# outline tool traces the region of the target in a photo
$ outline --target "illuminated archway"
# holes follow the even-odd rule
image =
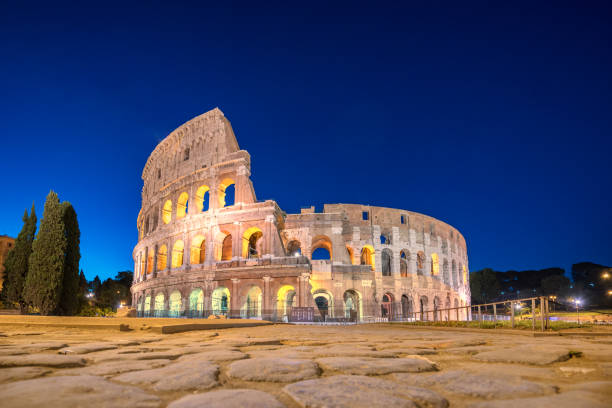
[[[400,277],[408,277],[408,267],[410,259],[410,255],[408,250],[402,250],[400,253]]]
[[[144,304],[144,312],[145,316],[148,316],[150,314],[151,310],[151,297],[152,296],[148,295],[145,297]]]
[[[232,188],[233,191],[228,191],[229,186],[235,186],[234,180],[230,178],[225,178],[219,185],[218,199],[219,203],[219,208],[221,208],[234,205],[235,197],[235,187]],[[234,197],[231,196],[234,195]]]
[[[288,242],[287,247],[287,255],[290,256],[299,256],[302,254],[301,249],[301,243],[297,240],[292,240]]]
[[[167,249],[166,245],[162,245],[158,250],[157,261],[157,270],[162,271],[166,269],[167,267]]]
[[[295,288],[290,285],[284,285],[278,290],[277,295],[277,316],[282,318],[291,314],[291,309],[295,306],[297,301]]]
[[[425,255],[421,250],[417,254],[416,264],[417,268],[417,275],[424,275],[424,273]]]
[[[192,317],[201,317],[203,313],[204,307],[204,296],[203,292],[201,288],[197,288],[192,290],[189,296],[189,307],[190,313]]]
[[[328,317],[334,317],[334,302],[333,295],[328,291],[324,289],[319,289],[313,292],[313,297],[316,306],[324,321]]]
[[[467,285],[468,279],[468,275],[467,270],[465,265],[462,265],[463,283],[465,285]]]
[[[158,293],[155,297],[154,309],[155,317],[163,317],[163,315],[165,311],[165,297],[163,293]]]
[[[261,255],[257,245],[261,243],[260,239],[263,235],[262,230],[256,227],[251,227],[246,230],[243,235],[242,240],[242,258],[257,258]]]
[[[167,200],[164,204],[162,211],[162,220],[164,224],[168,224],[171,220],[172,216],[172,202],[171,200]]]
[[[370,265],[373,270],[374,268],[375,263],[375,259],[374,248],[370,245],[365,245],[362,249],[361,253],[360,262],[361,265]]]
[[[354,253],[353,249],[349,246],[347,244],[346,248],[349,259],[349,263],[353,265],[355,264]]]
[[[327,236],[323,235],[319,235],[312,238],[311,253],[311,259],[327,259],[332,260],[333,256],[331,240]],[[323,249],[319,251],[317,251],[318,249]],[[316,250],[317,252],[315,255]]]
[[[201,235],[198,235],[193,238],[190,253],[190,264],[200,264],[204,263],[205,259],[205,237]]]
[[[392,319],[394,314],[393,307],[394,298],[392,294],[387,292],[383,295],[381,305],[381,315],[382,317],[386,317],[390,319]]]
[[[150,275],[153,271],[154,261],[154,249],[152,248],[148,248],[147,251],[147,269],[146,273]]]
[[[345,317],[353,321],[360,321],[362,314],[361,294],[355,290],[351,289],[344,292],[343,298],[344,302],[344,309]]]
[[[252,286],[247,293],[245,301],[241,309],[241,318],[261,318],[262,314],[262,290],[257,286]]]
[[[174,244],[172,252],[172,260],[171,267],[173,268],[177,268],[182,266],[183,264],[183,260],[184,244],[182,240],[177,240]]]
[[[179,317],[181,312],[182,301],[182,297],[180,292],[178,291],[174,291],[170,294],[169,301],[169,316],[172,317]]]
[[[217,287],[213,292],[211,298],[212,314],[217,315],[227,315],[228,313],[230,302],[230,291],[225,287]]]
[[[203,212],[208,211],[209,207],[209,199],[210,195],[209,190],[209,186],[205,185],[201,185],[196,191],[195,196],[195,202],[198,212]]]
[[[188,201],[189,195],[185,192],[184,192],[179,195],[177,202],[177,219],[180,219],[185,217],[187,213],[188,209]]]
[[[432,253],[431,256],[431,275],[434,276],[438,276],[439,274],[439,258],[437,254],[436,253]]]

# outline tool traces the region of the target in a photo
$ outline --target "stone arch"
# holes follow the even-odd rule
[[[354,253],[353,249],[348,245],[346,245],[347,254],[348,254],[349,262],[352,266],[353,265],[355,264]]]
[[[176,215],[177,219],[181,219],[185,217],[188,211],[188,205],[189,197],[187,192],[182,192],[179,196],[177,202],[177,210],[176,208],[177,213]]]
[[[164,224],[169,224],[172,218],[172,202],[169,198],[164,204],[163,208],[162,209],[162,220]]]
[[[457,288],[459,284],[458,274],[457,267],[455,260],[452,260],[451,266],[451,270],[452,282],[453,287]]]
[[[393,318],[394,314],[393,306],[394,302],[394,296],[390,292],[386,292],[382,297],[381,304],[381,316],[389,318],[390,320]]]
[[[168,313],[168,317],[178,317],[181,315],[182,303],[182,294],[177,290],[173,290],[169,296]]]
[[[192,240],[191,248],[190,253],[190,264],[200,264],[204,263],[206,251],[205,250],[205,237],[202,235],[196,235]]]
[[[223,286],[219,286],[212,292],[211,299],[211,309],[213,315],[223,315],[227,316],[228,314],[230,302],[230,293],[229,289]]]
[[[154,249],[149,247],[148,249],[147,247],[147,258],[146,273],[147,275],[152,273],[153,272],[154,260],[155,252],[154,254]]]
[[[261,248],[260,248],[262,241],[263,233],[260,228],[256,227],[249,227],[244,233],[242,239],[242,257],[246,259],[247,258],[257,258],[261,256]]]
[[[147,317],[151,315],[151,295],[149,294],[147,294],[144,299],[144,303],[143,310],[144,316],[148,316]]]
[[[449,264],[447,260],[445,259],[444,258],[443,265],[443,269],[442,267],[443,273],[443,282],[448,285],[452,284],[451,283],[450,275]]]
[[[344,292],[343,296],[345,317],[353,321],[360,321],[362,316],[362,309],[361,294],[357,291],[353,289],[349,289]]]
[[[427,314],[428,316],[427,310],[428,312],[429,302],[428,297],[424,295],[422,295],[419,299],[419,306],[420,320],[429,320]]]
[[[296,307],[297,299],[295,288],[291,285],[282,285],[277,292],[277,317],[283,319],[288,319],[291,314],[291,310],[295,305]]]
[[[204,294],[202,288],[195,288],[190,292],[189,299],[189,309],[191,317],[202,317],[204,309]]]
[[[163,292],[159,292],[155,295],[154,304],[154,316],[157,317],[164,317],[165,313],[165,296]]]
[[[404,249],[404,250],[400,251],[400,276],[403,277],[408,277],[408,267],[410,259],[410,256],[409,251]]]
[[[334,302],[333,295],[328,290],[324,289],[319,289],[313,292],[313,298],[315,302],[315,305],[321,316],[324,321],[329,317],[334,317]]]
[[[374,249],[371,245],[364,245],[361,251],[360,264],[363,265],[370,265],[373,270],[374,268],[375,262],[375,258]]]
[[[225,231],[221,231],[216,234],[215,239],[215,260],[220,261],[226,261],[232,259],[232,236],[229,232]]]
[[[235,181],[231,178],[228,177],[223,179],[219,185],[218,199],[219,203],[219,209],[227,206],[231,206],[235,204]],[[231,191],[227,189],[231,187]]]
[[[441,301],[438,296],[435,296],[433,300],[433,320],[435,321],[440,320],[439,311],[439,310],[441,307]]]
[[[242,318],[254,318],[261,319],[262,315],[263,296],[261,288],[255,285],[250,287],[245,297],[245,301],[241,308],[240,313]]]
[[[439,276],[439,258],[437,254],[438,253],[432,253],[431,256],[431,275],[434,276]]]
[[[404,294],[401,298],[402,316],[404,318],[410,318],[412,317],[413,309],[413,304],[411,299],[408,295]]]
[[[157,270],[162,271],[166,269],[167,267],[167,255],[168,251],[166,245],[161,245],[158,250],[157,259]]]
[[[417,263],[417,275],[422,276],[424,275],[425,253],[424,255],[423,251],[419,251],[417,254],[416,265]]]
[[[318,251],[322,254],[323,258],[317,258],[320,259],[326,259],[333,260],[332,244],[330,238],[324,235],[319,235],[312,238],[311,253],[311,258],[314,259],[313,254],[314,256],[317,249],[322,249],[325,251]],[[327,255],[324,253],[327,252]]]
[[[380,241],[381,245],[391,245],[390,234],[383,232],[380,236]]]
[[[176,240],[173,246],[172,255],[172,260],[171,267],[174,268],[178,268],[182,266],[183,265],[184,243],[182,240]]]
[[[294,239],[290,241],[289,241],[287,245],[287,255],[290,256],[300,256],[302,255],[301,248],[301,244],[298,240]]]
[[[210,198],[209,186],[205,185],[201,185],[196,191],[195,196],[195,202],[198,213],[204,212],[209,210],[210,201],[209,196]]]
[[[391,250],[387,248],[386,248],[382,250],[381,255],[381,264],[382,276],[392,276],[392,261],[393,255]]]

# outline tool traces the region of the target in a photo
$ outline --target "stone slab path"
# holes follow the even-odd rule
[[[420,408],[471,407],[608,407],[612,398],[612,337],[592,336],[573,337],[557,336],[540,337],[483,331],[473,332],[420,328],[398,324],[373,324],[354,326],[311,326],[275,325],[163,334],[151,329],[124,331],[72,327],[0,326],[0,406],[5,407],[153,407],[250,407],[254,408],[343,407],[416,407]]]

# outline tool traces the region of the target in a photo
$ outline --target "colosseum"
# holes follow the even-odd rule
[[[240,149],[230,123],[219,109],[215,108],[181,125],[158,144],[146,162],[143,172],[142,206],[137,219],[138,242],[133,251],[135,266],[132,300],[140,316],[205,317],[212,315],[285,321],[358,321],[466,319],[470,300],[467,252],[465,239],[455,228],[434,218],[410,211],[357,204],[325,204],[321,213],[305,207],[299,214],[286,214],[274,200],[257,201],[251,177],[249,152]]]

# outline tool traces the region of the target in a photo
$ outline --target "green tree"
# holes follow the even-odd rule
[[[24,298],[27,303],[38,309],[42,315],[48,315],[56,311],[61,297],[67,246],[68,242],[65,225],[63,221],[63,210],[56,193],[51,190],[46,199],[43,216],[38,234],[32,245],[32,252],[29,259],[29,268],[24,287]]]
[[[37,219],[34,206],[33,204],[29,217],[26,209],[23,218],[24,224],[16,240],[13,249],[8,253],[4,264],[5,268],[5,273],[4,282],[2,290],[2,297],[9,302],[14,303],[18,305],[21,313],[24,312],[26,305],[23,294],[26,278],[28,271],[29,258],[32,252],[32,244],[35,236]]]
[[[62,221],[65,227],[67,242],[63,274],[62,290],[58,307],[57,313],[63,315],[73,315],[78,313],[80,292],[79,288],[80,284],[79,270],[80,252],[80,232],[76,213],[72,205],[68,202],[61,203],[62,213]]]
[[[559,295],[570,287],[570,280],[566,276],[562,275],[552,275],[545,278],[541,280],[541,286],[543,294],[548,295]]]
[[[501,286],[496,272],[489,268],[486,268],[482,270],[470,273],[470,287],[472,299],[472,303],[478,304],[479,303],[485,303],[499,296],[501,291]]]

